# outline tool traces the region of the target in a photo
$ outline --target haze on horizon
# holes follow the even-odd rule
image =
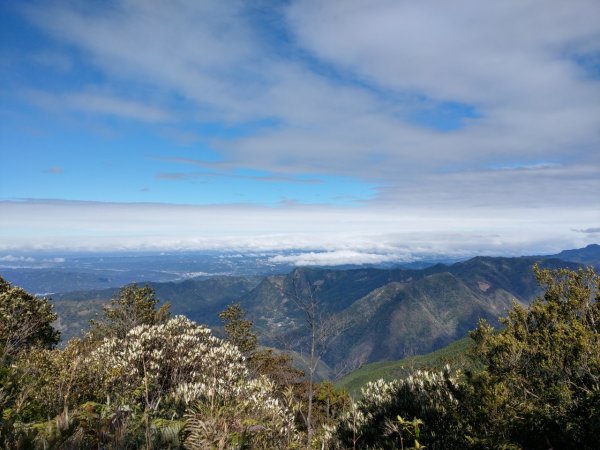
[[[369,1],[320,2],[315,0],[265,1],[135,1],[30,0],[0,3],[0,155],[0,258],[30,250],[297,250],[325,252],[332,261],[355,263],[413,259],[425,254],[532,254],[551,253],[600,241],[600,3],[595,0],[552,1]]]

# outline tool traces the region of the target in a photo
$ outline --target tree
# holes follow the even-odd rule
[[[406,445],[407,425],[419,423],[418,443],[429,449],[460,449],[545,450],[550,448],[573,449],[595,449],[600,430],[600,278],[592,269],[566,270],[541,270],[535,266],[536,276],[545,293],[527,308],[515,303],[501,322],[505,327],[496,332],[485,320],[470,335],[475,341],[474,355],[481,364],[465,374],[418,372],[404,379],[387,382],[382,380],[367,385],[360,400],[352,405],[347,414],[334,430],[332,444],[347,448],[398,448]],[[387,433],[403,439],[396,443],[384,437]]]
[[[52,348],[59,342],[60,332],[53,328],[52,323],[57,318],[48,299],[35,297],[19,287],[15,287],[0,277],[0,355],[3,366],[20,352],[32,348]]]
[[[337,326],[335,317],[326,314],[319,298],[319,292],[323,281],[312,282],[308,277],[302,277],[302,270],[297,270],[292,273],[292,281],[285,294],[292,301],[303,315],[307,333],[304,339],[300,339],[300,350],[308,352],[308,368],[306,392],[307,396],[307,407],[306,412],[303,416],[307,430],[307,439],[309,446],[315,431],[313,416],[313,406],[315,394],[315,377],[319,362],[327,350],[330,341],[342,331]]]
[[[479,420],[487,430],[487,434],[495,434],[496,440],[505,439],[526,448],[536,449],[559,448],[595,448],[600,430],[600,277],[591,268],[574,271],[565,269],[545,270],[534,267],[538,282],[545,290],[543,297],[538,298],[527,308],[516,304],[501,321],[505,327],[496,333],[484,320],[471,335],[476,343],[476,353],[486,367],[485,372],[471,377],[472,395],[481,416]]]
[[[22,442],[24,448],[29,441],[24,437],[16,435],[14,426],[16,415],[15,411],[27,408],[27,394],[23,388],[23,377],[18,368],[19,361],[24,357],[33,352],[49,352],[59,341],[60,333],[52,326],[52,322],[57,318],[48,299],[35,297],[21,288],[12,285],[0,277],[0,409],[3,413],[0,422],[0,448],[11,448],[15,442]]]
[[[232,304],[219,314],[219,317],[224,324],[224,328],[228,341],[233,344],[247,357],[251,355],[257,348],[258,342],[257,336],[253,329],[253,322],[244,318],[245,313],[239,304]]]
[[[289,387],[295,387],[296,392],[304,374],[301,370],[294,368],[292,364],[292,357],[287,354],[268,348],[259,348],[257,335],[254,330],[253,322],[244,318],[245,312],[238,303],[227,307],[219,316],[224,324],[227,341],[235,345],[243,353],[247,360],[248,367],[254,376],[264,376],[274,383],[280,395]]]
[[[166,303],[157,309],[159,301],[156,297],[154,289],[147,285],[140,287],[134,283],[123,287],[103,310],[103,317],[100,321],[91,320],[90,336],[95,339],[100,340],[106,337],[124,338],[131,329],[141,325],[154,325],[164,323],[170,318],[170,304]]]

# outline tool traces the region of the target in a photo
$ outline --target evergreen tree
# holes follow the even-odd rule
[[[15,287],[0,277],[0,356],[2,364],[6,364],[20,352],[32,348],[52,348],[57,344],[60,338],[60,333],[51,325],[57,318],[48,299],[35,297],[20,287]]]
[[[157,309],[159,301],[156,297],[154,289],[147,285],[140,287],[134,283],[123,287],[103,310],[103,319],[91,321],[90,336],[94,339],[99,340],[108,337],[124,338],[131,329],[141,325],[154,325],[164,323],[170,319],[170,303],[165,303]]]
[[[486,367],[483,373],[472,377],[473,397],[478,402],[489,432],[526,448],[538,449],[557,448],[597,448],[597,438],[600,433],[600,278],[591,268],[575,270],[542,270],[535,266],[536,278],[545,291],[543,297],[537,298],[528,308],[515,304],[506,317],[500,320],[505,327],[496,333],[484,320],[471,335],[476,343],[476,352]]]

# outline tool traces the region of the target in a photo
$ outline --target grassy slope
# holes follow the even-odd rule
[[[413,370],[429,368],[434,369],[439,369],[449,363],[451,367],[464,369],[475,366],[473,362],[470,358],[468,354],[473,345],[472,339],[465,337],[449,345],[431,353],[424,355],[414,356],[395,361],[387,361],[374,363],[365,365],[345,376],[336,382],[336,387],[346,389],[354,397],[359,396],[361,387],[368,382],[380,379],[390,380],[408,375]]]

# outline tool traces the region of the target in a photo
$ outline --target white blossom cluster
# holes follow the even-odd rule
[[[400,394],[407,391],[414,395],[423,394],[435,402],[446,400],[452,402],[456,402],[447,383],[456,388],[458,387],[456,375],[452,376],[449,375],[449,367],[440,372],[424,371],[419,370],[405,378],[388,381],[381,379],[374,382],[369,382],[361,389],[362,395],[361,404],[364,409],[374,411],[391,402],[393,398]]]
[[[154,400],[159,396],[170,395],[181,383],[192,383],[209,385],[212,389],[235,384],[241,379],[249,376],[243,356],[235,346],[213,336],[208,328],[196,324],[183,316],[177,316],[164,324],[158,325],[142,325],[130,330],[124,339],[108,339],[92,354],[92,358],[102,361],[107,372],[109,382],[128,385],[132,389],[143,388],[147,398]]]
[[[174,394],[188,403],[200,399],[211,405],[235,405],[237,417],[253,417],[263,424],[269,424],[270,432],[281,437],[293,434],[294,430],[294,417],[291,411],[278,399],[273,394],[275,388],[274,384],[262,375],[260,378],[239,380],[236,384],[184,383],[180,384]]]
[[[352,431],[359,435],[362,428],[368,428],[376,422],[378,417],[389,415],[388,419],[394,420],[398,412],[396,410],[398,402],[410,398],[424,410],[431,407],[443,409],[450,404],[457,404],[457,400],[453,397],[452,391],[458,388],[458,374],[451,375],[449,367],[445,367],[444,371],[439,372],[423,371],[417,371],[405,378],[386,381],[382,379],[367,383],[362,389],[362,398],[351,406],[338,425]],[[332,439],[336,431],[335,429],[326,430],[328,438]]]
[[[106,385],[123,402],[137,403],[144,409],[157,410],[163,402],[180,405],[185,409],[198,404],[206,405],[203,411],[216,411],[220,406],[229,405],[241,416],[256,418],[261,423],[269,423],[269,432],[280,436],[289,435],[294,431],[294,414],[274,396],[274,384],[264,377],[251,378],[243,356],[236,346],[213,336],[208,328],[196,324],[183,316],[177,316],[162,325],[142,325],[130,330],[124,339],[106,339],[90,357],[95,361],[101,361]]]

